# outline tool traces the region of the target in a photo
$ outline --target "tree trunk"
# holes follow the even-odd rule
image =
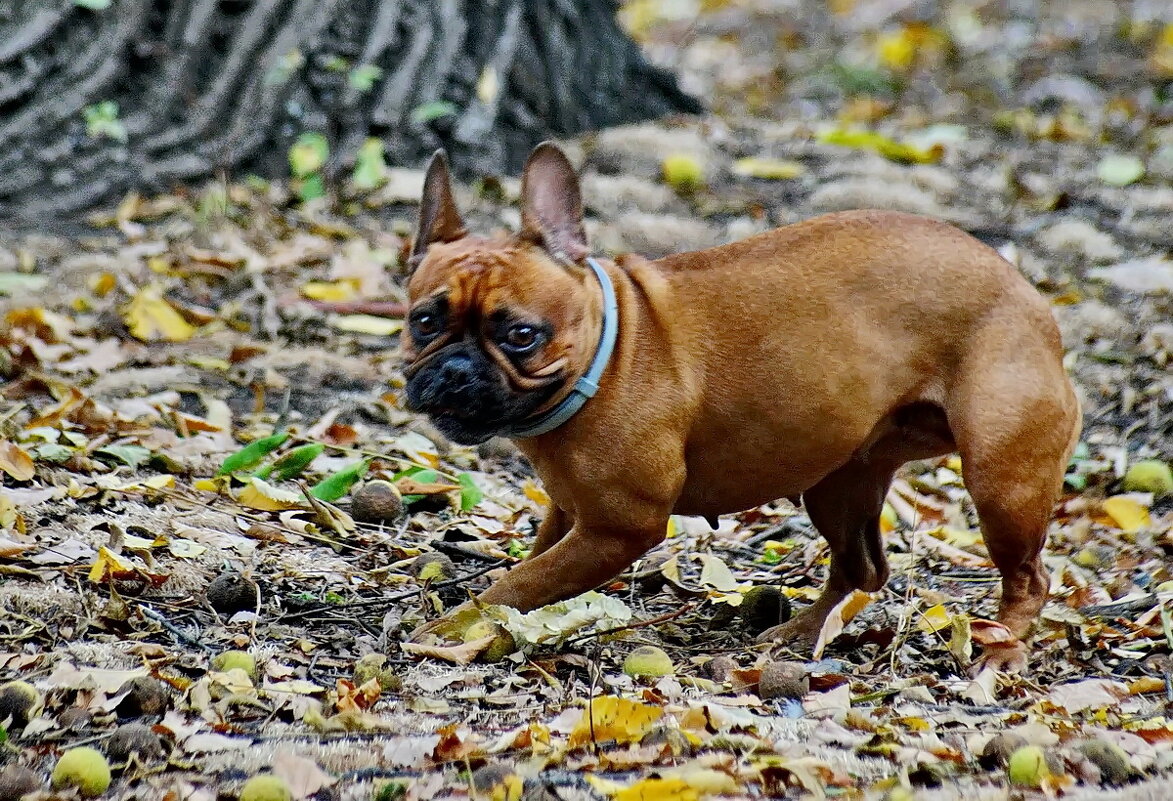
[[[447,147],[455,168],[466,176],[517,171],[526,152],[541,139],[678,112],[699,112],[699,104],[680,90],[670,75],[648,64],[615,22],[616,0],[88,0],[6,0],[0,12],[0,219],[40,221],[65,218],[133,191],[160,191],[222,173],[287,176],[289,146],[304,132],[320,132],[330,145],[327,178],[352,164],[360,145],[371,136],[383,141],[389,163],[415,166],[436,147]]]

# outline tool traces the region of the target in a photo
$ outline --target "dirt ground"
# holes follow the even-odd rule
[[[807,604],[822,584],[827,553],[803,512],[785,501],[723,518],[715,531],[704,520],[674,519],[668,540],[597,597],[508,624],[522,650],[490,664],[487,638],[422,654],[402,649],[405,633],[525,554],[545,497],[509,442],[457,448],[404,408],[397,338],[402,322],[402,247],[414,221],[422,165],[394,163],[382,188],[299,205],[286,186],[242,179],[160,198],[131,197],[83,231],[47,220],[43,231],[0,235],[0,678],[33,683],[39,715],[0,693],[1,765],[26,767],[44,799],[50,773],[66,748],[95,746],[116,766],[108,799],[234,799],[255,773],[277,773],[293,798],[694,799],[717,797],[981,799],[1035,798],[1167,799],[1173,792],[1173,497],[1121,479],[1139,462],[1173,462],[1173,13],[1161,3],[859,2],[636,2],[624,6],[626,25],[711,108],[706,117],[634,125],[563,143],[582,169],[591,241],[598,252],[660,254],[715,245],[826,211],[880,206],[952,221],[1000,251],[1051,301],[1085,411],[1085,428],[1048,546],[1053,591],[1026,674],[970,677],[969,659],[993,638],[997,584],[955,459],[908,465],[891,493],[883,522],[894,576],[882,593],[828,637],[820,659],[794,654],[803,675],[771,693],[760,686],[765,655],[752,636],[778,618],[777,603]],[[362,462],[365,481],[390,479],[411,502],[405,515],[354,524],[356,488],[329,504],[311,504],[302,490]],[[227,458],[278,430],[290,434],[269,459],[318,442],[322,451],[298,478],[215,477]],[[457,199],[478,231],[517,226],[515,178],[460,186]],[[672,662],[668,676],[628,676],[623,662],[642,646],[660,647]],[[745,592],[753,585],[780,586],[782,600],[746,611]],[[148,725],[132,758],[121,743],[135,722]],[[1013,786],[1003,761],[1021,745],[1044,750],[1020,752]],[[255,666],[222,661],[230,650],[248,651]]]

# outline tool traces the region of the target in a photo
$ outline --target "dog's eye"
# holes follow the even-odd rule
[[[502,343],[515,352],[524,352],[530,350],[536,346],[540,339],[540,332],[536,327],[526,324],[517,324],[512,326],[506,331]]]
[[[418,338],[428,338],[437,334],[441,329],[441,322],[439,316],[435,314],[427,312],[412,316],[411,323],[414,336]]]

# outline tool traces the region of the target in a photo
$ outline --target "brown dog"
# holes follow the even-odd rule
[[[996,252],[948,224],[900,213],[865,211],[830,214],[724,246],[650,261],[630,255],[612,261],[589,259],[578,180],[563,152],[547,142],[534,150],[523,173],[521,233],[504,239],[469,235],[453,202],[445,158],[437,152],[428,169],[411,261],[409,321],[404,339],[408,401],[453,441],[468,444],[509,435],[532,462],[553,502],[529,558],[483,592],[482,601],[527,610],[579,594],[611,579],[664,539],[670,514],[715,517],[798,495],[833,556],[823,596],[791,621],[762,635],[783,644],[810,647],[829,611],[852,590],[879,591],[888,577],[878,520],[893,475],[904,462],[959,452],[990,555],[1003,576],[999,621],[1024,638],[1048,596],[1049,580],[1041,560],[1046,530],[1080,426],[1079,404],[1063,368],[1059,333],[1044,299]],[[1027,650],[1020,642],[986,655],[993,666],[1011,670],[1023,667]]]

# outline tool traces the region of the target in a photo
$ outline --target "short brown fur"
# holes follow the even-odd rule
[[[831,570],[822,598],[789,623],[766,632],[762,638],[793,646],[810,645],[831,608],[854,589],[878,590],[888,576],[877,522],[892,476],[905,461],[959,452],[991,556],[1004,578],[999,620],[1023,639],[1046,601],[1049,581],[1041,560],[1046,530],[1081,423],[1079,403],[1063,367],[1059,335],[1046,301],[996,252],[954,227],[921,217],[881,210],[829,214],[723,246],[651,261],[634,256],[601,261],[615,287],[620,311],[618,344],[597,394],[574,418],[549,434],[517,440],[555,504],[541,526],[532,555],[483,592],[481,600],[527,610],[581,593],[611,579],[663,539],[670,514],[717,516],[800,494],[813,523],[831,546]],[[577,182],[559,150],[543,144],[526,169],[522,232],[514,238],[489,239],[465,236],[453,209],[443,210],[447,236],[422,224],[415,252],[422,254],[409,286],[412,302],[446,291],[454,317],[506,307],[550,321],[556,334],[509,383],[523,393],[526,374],[561,363],[568,383],[586,370],[598,340],[603,309],[599,285],[580,265],[587,251]],[[986,655],[995,668],[1021,669],[1027,649],[1019,644]],[[409,336],[404,347],[409,365],[419,354]]]

